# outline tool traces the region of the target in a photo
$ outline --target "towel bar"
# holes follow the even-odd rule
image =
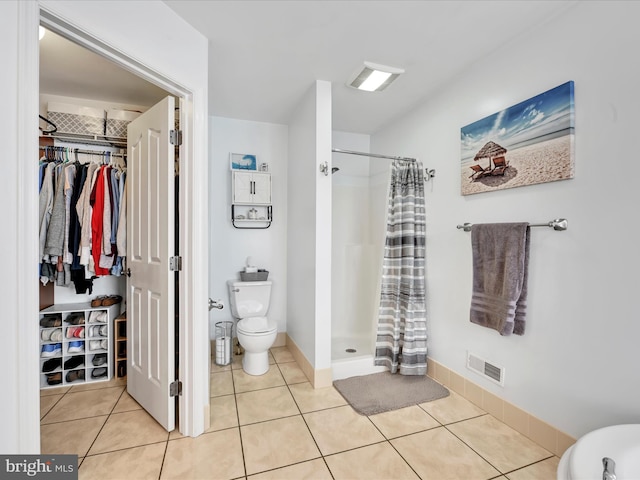
[[[552,228],[557,231],[562,231],[567,230],[568,226],[568,220],[563,218],[559,218],[550,221],[546,223],[534,224],[530,224],[531,227],[548,227]],[[470,232],[473,224],[469,223],[465,223],[461,225],[457,225],[457,229],[461,229],[466,232]]]

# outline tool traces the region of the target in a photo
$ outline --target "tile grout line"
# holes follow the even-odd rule
[[[294,395],[285,379],[285,384],[300,414],[300,416],[306,427],[320,455],[320,457],[324,463],[333,480],[335,480],[335,477],[328,464],[326,460],[325,456],[319,446],[308,424]],[[280,373],[284,379],[282,372],[278,363],[276,361],[276,365]]]
[[[237,397],[235,382],[235,377],[233,374],[233,367],[230,368],[233,390],[234,401],[236,412],[236,416],[238,424],[238,431],[240,442],[240,447],[242,457],[244,473],[245,479],[248,475],[247,470],[246,460],[244,452],[244,446],[242,432],[239,415],[239,411]]]

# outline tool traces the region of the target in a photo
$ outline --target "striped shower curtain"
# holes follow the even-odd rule
[[[423,168],[421,163],[395,160],[392,165],[391,182],[388,204],[387,229],[382,272],[381,293],[374,364],[388,367],[391,372],[406,375],[425,375],[427,371],[427,345],[425,291],[425,213]]]

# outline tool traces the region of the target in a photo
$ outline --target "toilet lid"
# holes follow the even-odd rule
[[[591,432],[580,438],[573,447],[569,461],[569,479],[602,478],[603,469],[602,458],[609,457],[615,461],[615,472],[618,478],[622,479],[631,478],[640,478],[640,446],[637,441],[640,436],[640,424],[626,424],[602,428]]]
[[[262,316],[256,317],[251,317],[240,320],[237,325],[237,330],[245,333],[252,334],[269,333],[277,329],[277,323],[274,321]]]

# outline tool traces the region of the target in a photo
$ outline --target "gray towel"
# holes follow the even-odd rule
[[[501,223],[499,224],[480,224],[472,226],[471,237],[473,257],[473,288],[470,313],[470,322],[496,330],[502,335],[524,335],[525,323],[529,253],[529,242],[530,228],[528,223]]]

